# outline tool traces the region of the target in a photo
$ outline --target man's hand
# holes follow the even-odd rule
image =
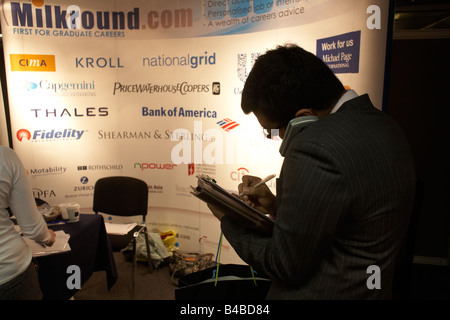
[[[244,175],[242,179],[244,181],[238,186],[239,194],[241,195],[241,199],[245,201],[247,204],[264,213],[269,214],[274,218],[276,209],[275,208],[276,198],[267,186],[268,185],[264,184],[254,187],[262,178],[248,175]]]
[[[217,207],[210,204],[207,204],[208,207],[216,218],[217,218],[220,222],[225,214],[222,210]]]

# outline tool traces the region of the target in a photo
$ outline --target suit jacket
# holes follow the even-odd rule
[[[367,94],[348,101],[342,105],[338,111],[313,123],[290,140],[277,185],[276,223],[272,237],[265,237],[251,230],[246,229],[226,217],[222,219],[222,231],[239,256],[256,270],[266,273],[273,280],[267,299],[384,299],[391,298],[393,274],[397,255],[404,239],[414,201],[415,171],[409,146],[403,133],[393,120],[373,106]],[[374,288],[372,284],[381,284],[381,289]]]

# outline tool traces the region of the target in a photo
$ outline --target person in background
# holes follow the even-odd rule
[[[15,229],[7,208],[13,213],[24,236],[49,246],[53,245],[55,238],[55,233],[47,228],[47,225],[37,208],[24,166],[13,150],[0,145],[0,300],[29,300],[42,299],[42,294],[39,285],[36,267],[32,260],[32,252],[22,237]]]
[[[266,52],[257,59],[245,83],[242,94],[241,107],[245,114],[254,113],[263,128],[269,131],[277,130],[283,141],[279,149],[284,159],[276,187],[276,197],[265,184],[254,187],[261,178],[245,176],[238,188],[247,203],[274,217],[275,225],[271,236],[264,236],[235,222],[214,206],[209,207],[220,221],[223,234],[241,258],[256,270],[264,273],[273,279],[267,299],[390,299],[392,295],[392,282],[397,257],[406,233],[414,202],[415,184],[415,170],[408,142],[398,125],[384,113],[374,107],[367,94],[359,95],[353,90],[346,90],[331,70],[317,57],[292,43]],[[315,120],[305,126],[304,119]]]

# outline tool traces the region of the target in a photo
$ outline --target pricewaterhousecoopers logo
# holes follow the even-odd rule
[[[53,129],[42,129],[34,130],[32,134],[28,129],[21,129],[17,131],[16,136],[19,141],[27,140],[31,140],[33,142],[55,141],[66,140],[79,140],[87,130],[78,130],[69,128],[67,129],[63,129],[59,130]]]
[[[195,83],[193,84],[185,81],[173,84],[159,84],[151,83],[127,84],[119,82],[114,82],[113,95],[122,93],[135,94],[143,93],[148,94],[169,93],[185,95],[189,93],[211,93],[214,95],[220,95],[220,82],[213,82],[210,86],[210,84]]]

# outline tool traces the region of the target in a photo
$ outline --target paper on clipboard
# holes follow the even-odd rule
[[[33,240],[23,237],[23,238],[32,251],[32,256],[35,257],[57,254],[69,251],[71,250],[70,246],[68,242],[70,238],[70,235],[65,233],[62,229],[58,231],[55,231],[55,243],[51,246],[44,246],[40,244]]]
[[[247,227],[255,229],[264,234],[271,235],[275,221],[263,213],[250,206],[218,185],[213,179],[205,175],[197,175],[198,181],[197,187],[190,186],[192,189],[191,194],[205,202],[218,207],[228,216],[237,222]]]

